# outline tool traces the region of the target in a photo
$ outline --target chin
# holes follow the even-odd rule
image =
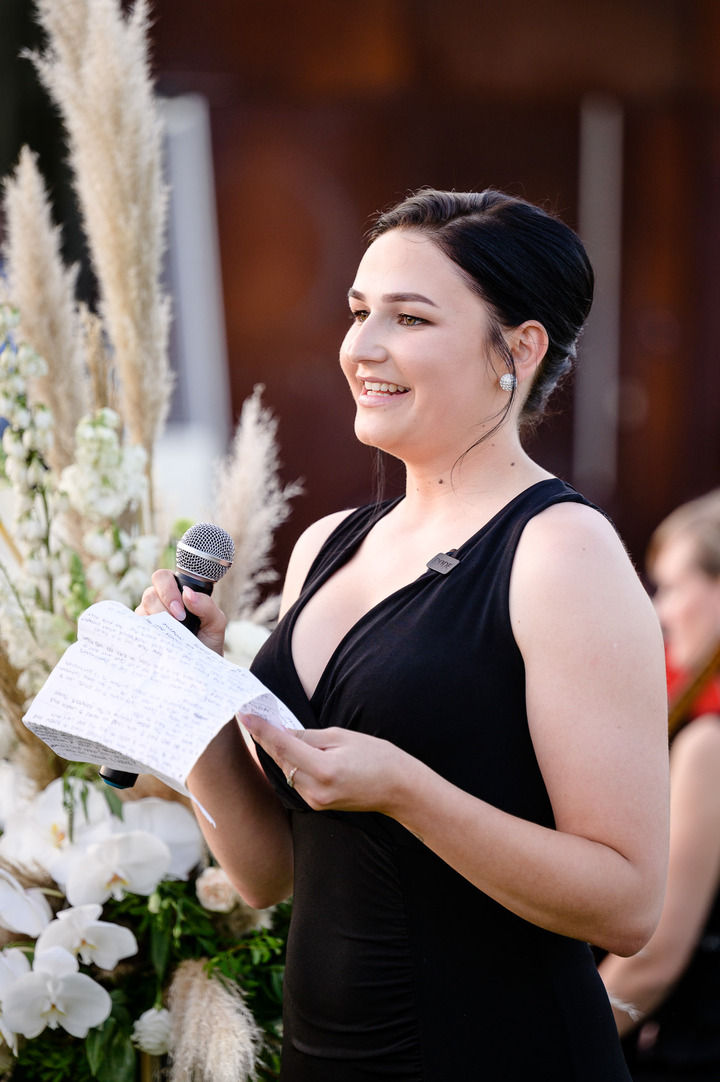
[[[670,643],[667,649],[668,659],[673,667],[685,672],[690,672],[698,668],[706,659],[706,653],[700,650],[695,646],[691,644],[677,643]]]

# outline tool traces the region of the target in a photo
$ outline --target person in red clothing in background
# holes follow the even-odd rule
[[[609,954],[600,965],[633,1078],[637,1082],[678,1082],[702,1079],[720,1079],[720,488],[675,510],[655,531],[648,551],[647,568],[656,588],[655,603],[665,636],[668,673],[669,727],[671,742],[671,833],[668,887],[660,924],[645,949],[628,959]]]

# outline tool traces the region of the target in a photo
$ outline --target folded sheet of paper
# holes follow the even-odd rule
[[[116,601],[96,602],[80,616],[77,642],[70,646],[48,678],[23,719],[26,726],[62,757],[137,773],[151,773],[182,793],[187,793],[185,782],[188,774],[211,740],[236,713],[255,714],[282,728],[303,729],[290,710],[251,673],[212,652],[167,612],[143,618]]]

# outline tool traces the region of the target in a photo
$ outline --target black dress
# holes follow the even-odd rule
[[[284,994],[283,1082],[364,1082],[371,1079],[410,1082],[630,1082],[609,1006],[589,945],[541,929],[516,916],[470,884],[394,820],[379,813],[312,812],[262,751],[262,764],[291,816],[295,855],[295,885]],[[305,727],[342,726],[391,740],[457,786],[514,815],[551,827],[554,818],[528,730],[523,662],[509,623],[509,580],[517,543],[527,520],[553,503],[585,500],[563,482],[551,478],[524,491],[454,553],[460,563],[445,576],[431,569],[378,604],[351,628],[330,659],[311,700],[306,697],[292,662],[291,638],[296,616],[315,591],[353,554],[368,531],[397,501],[353,511],[329,537],[311,568],[301,595],[256,657],[252,671],[288,704]]]

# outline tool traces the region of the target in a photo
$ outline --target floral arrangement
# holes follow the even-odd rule
[[[22,715],[76,633],[78,617],[90,603],[109,598],[135,608],[155,566],[173,564],[173,543],[186,527],[164,524],[153,478],[153,452],[167,413],[172,381],[167,356],[170,305],[161,284],[166,194],[162,181],[160,124],[147,61],[148,9],[142,0],[125,16],[120,0],[35,0],[36,14],[48,38],[44,53],[31,58],[66,124],[69,157],[98,289],[96,312],[75,300],[75,270],[64,265],[45,187],[32,151],[24,147],[16,170],[4,185],[5,273],[0,286],[0,678],[0,1078],[20,1082],[151,1082],[226,1082],[277,1078],[281,986],[288,903],[271,912],[247,908],[211,856],[186,801],[151,777],[122,794],[101,784],[95,766],[60,760],[22,724]],[[217,469],[214,502],[207,515],[232,535],[238,559],[215,593],[228,618],[227,655],[248,665],[275,615],[276,599],[261,599],[273,575],[269,561],[273,537],[300,487],[280,484],[275,421],[262,404],[259,386],[243,407],[232,448]]]

